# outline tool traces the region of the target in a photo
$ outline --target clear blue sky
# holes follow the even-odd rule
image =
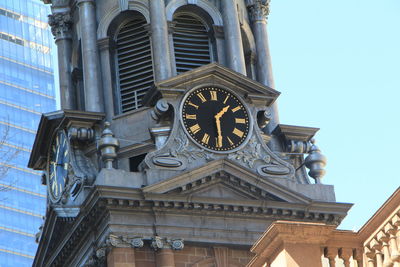
[[[339,228],[357,231],[400,185],[400,20],[400,0],[337,0],[333,1],[319,0],[272,0],[268,26],[270,46],[276,89],[282,93],[278,100],[281,123],[322,128],[315,136],[319,146],[328,159],[327,174],[321,182],[334,185],[337,201],[355,204]]]

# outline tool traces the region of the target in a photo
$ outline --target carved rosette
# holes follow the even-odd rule
[[[246,2],[252,22],[261,21],[265,22],[268,15],[269,15],[270,9],[270,0],[247,0]]]
[[[53,36],[54,35],[55,39],[66,38],[70,38],[70,31],[73,23],[72,20],[71,16],[69,12],[63,12],[61,13],[56,13],[48,16],[48,24],[50,25]]]

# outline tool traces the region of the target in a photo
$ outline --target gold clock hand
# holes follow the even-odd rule
[[[221,147],[222,145],[222,133],[221,131],[220,120],[218,116],[216,119],[217,132],[218,136],[218,146]]]
[[[217,129],[218,139],[218,143],[219,147],[222,147],[222,133],[220,123],[220,118],[224,115],[222,114],[226,113],[230,106],[231,105],[229,105],[225,107],[219,112],[215,115]]]
[[[224,107],[220,112],[215,115],[216,120],[218,117],[218,119],[221,118],[224,113],[226,113],[230,106],[229,104],[228,106]]]

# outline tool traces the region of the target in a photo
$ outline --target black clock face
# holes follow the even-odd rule
[[[240,100],[232,93],[227,90],[215,87],[204,87],[192,91],[184,100],[182,107],[182,119],[185,129],[195,142],[208,149],[215,151],[228,152],[238,147],[246,141],[249,134],[250,125],[248,111]]]
[[[48,187],[51,198],[54,202],[59,201],[61,197],[66,184],[66,179],[67,179],[70,156],[69,146],[67,136],[63,130],[59,130],[55,136],[52,142],[49,153],[48,160]]]

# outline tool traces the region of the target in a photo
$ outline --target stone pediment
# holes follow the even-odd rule
[[[193,197],[213,198],[236,199],[270,200],[283,202],[296,203],[310,203],[310,199],[303,195],[295,192],[281,185],[264,178],[255,173],[245,169],[231,161],[227,159],[221,159],[213,161],[202,167],[186,172],[174,177],[148,186],[143,188],[144,193],[171,194],[178,194]]]
[[[276,100],[280,93],[273,89],[249,78],[243,75],[216,63],[211,63],[163,81],[156,83],[154,88],[146,97],[147,101],[157,99],[154,96],[160,93],[163,98],[167,99],[174,99],[183,94],[190,89],[200,85],[223,86],[228,88],[243,96],[256,106],[269,106]]]

